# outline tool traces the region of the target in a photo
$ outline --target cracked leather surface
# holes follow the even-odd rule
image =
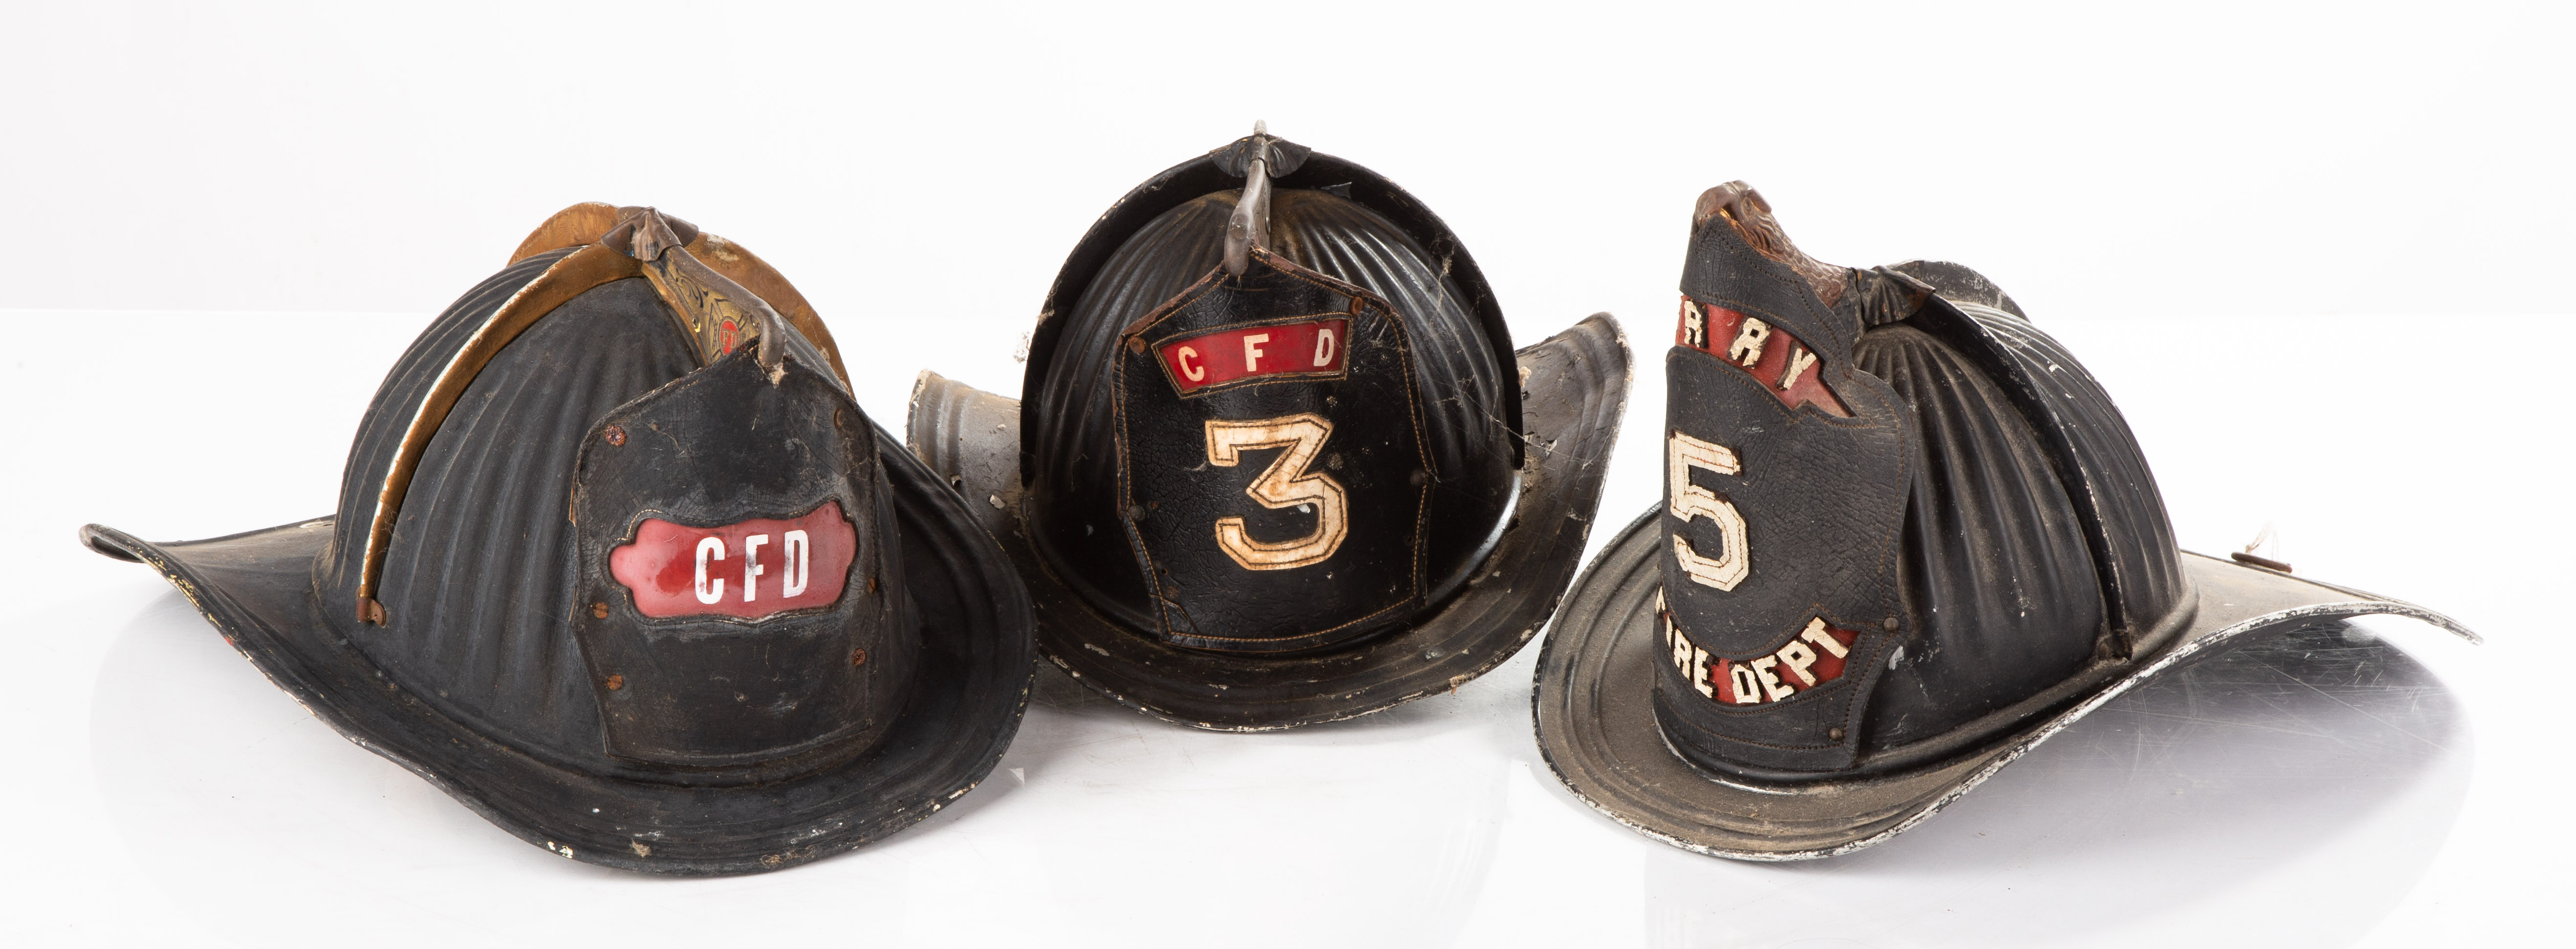
[[[1120,478],[1138,563],[1160,592],[1155,598],[1161,635],[1178,644],[1244,650],[1294,649],[1331,644],[1419,606],[1423,593],[1423,541],[1430,477],[1405,330],[1386,302],[1355,286],[1304,269],[1258,250],[1244,276],[1231,278],[1220,269],[1137,325],[1130,335],[1145,342],[1117,362]],[[1220,547],[1215,528],[1220,519],[1239,518],[1253,540],[1283,544],[1331,528],[1319,503],[1269,510],[1248,491],[1289,448],[1247,448],[1234,466],[1211,463],[1207,422],[1292,418],[1322,419],[1329,432],[1307,470],[1288,474],[1324,478],[1345,496],[1347,529],[1322,560],[1280,569],[1249,569]],[[1166,378],[1154,349],[1164,342],[1230,326],[1338,314],[1350,319],[1343,379],[1284,378],[1180,397]]]
[[[901,560],[887,557],[895,522],[873,426],[828,376],[828,363],[790,358],[774,382],[745,348],[607,415],[595,431],[618,425],[623,437],[586,439],[575,482],[580,602],[607,605],[570,611],[603,718],[610,754],[680,766],[726,766],[819,751],[809,768],[832,764],[831,745],[856,754],[902,705],[919,644],[894,592],[905,588]],[[647,516],[697,528],[801,515],[834,501],[859,530],[838,599],[824,606],[748,620],[702,614],[655,619],[637,613],[631,592],[609,572],[610,551],[632,541]]]
[[[1669,502],[1661,515],[1668,543],[1685,542],[1703,557],[1741,556],[1747,569],[1728,590],[1684,570],[1676,549],[1657,551],[1671,621],[1701,650],[1731,660],[1755,660],[1787,645],[1813,618],[1858,634],[1841,676],[1772,703],[1722,704],[1698,692],[1675,663],[1665,663],[1657,682],[1658,717],[1675,746],[1696,760],[1735,761],[1772,768],[1827,770],[1852,763],[1869,690],[1904,622],[1899,608],[1896,557],[1915,438],[1896,392],[1883,381],[1855,370],[1848,336],[1795,272],[1754,252],[1722,219],[1711,219],[1695,236],[1682,287],[1699,304],[1723,306],[1763,321],[1813,350],[1818,377],[1853,414],[1839,418],[1807,403],[1788,408],[1768,390],[1770,382],[1709,352],[1677,345],[1668,352],[1667,446],[1676,435],[1725,448],[1741,467],[1732,474],[1666,464],[1666,499],[1676,498],[1685,486],[1669,482],[1677,474],[1712,492],[1744,522],[1740,538],[1729,536],[1711,516],[1679,517]]]
[[[1102,614],[1142,635],[1198,648],[1264,652],[1319,648],[1363,638],[1435,605],[1464,583],[1503,525],[1512,498],[1518,388],[1490,355],[1494,344],[1442,262],[1374,208],[1324,191],[1282,190],[1272,198],[1272,262],[1365,290],[1385,306],[1384,330],[1360,332],[1341,381],[1267,381],[1179,398],[1154,359],[1128,350],[1129,331],[1218,271],[1224,225],[1237,194],[1221,191],[1181,203],[1128,234],[1069,315],[1041,325],[1052,333],[1023,412],[1031,517],[1027,532],[1051,572]],[[1410,570],[1380,577],[1394,563],[1374,560],[1365,578],[1337,565],[1274,571],[1248,571],[1214,548],[1215,520],[1239,516],[1256,539],[1297,538],[1314,529],[1314,514],[1265,507],[1244,492],[1279,452],[1254,449],[1234,468],[1209,466],[1204,421],[1279,418],[1308,408],[1260,408],[1304,404],[1333,421],[1337,447],[1392,413],[1416,415],[1419,462],[1401,471],[1380,473],[1381,453],[1334,452],[1355,476],[1429,489],[1386,509],[1351,499],[1352,556],[1369,547],[1358,531],[1418,521]],[[1119,399],[1195,414],[1154,448],[1127,445]],[[1239,300],[1241,314],[1188,324],[1203,328],[1303,315]],[[1374,379],[1399,364],[1369,362],[1372,337],[1397,341],[1405,350],[1401,381]],[[1113,368],[1131,362],[1160,389],[1121,387]],[[1125,523],[1138,506],[1145,507],[1144,533],[1169,538],[1140,544]],[[1285,576],[1309,573],[1322,585],[1287,593]],[[1148,596],[1148,574],[1169,594],[1177,581],[1179,598]],[[1176,505],[1189,511],[1190,527],[1163,511]],[[1156,343],[1185,332],[1166,327],[1149,335]],[[1231,605],[1212,598],[1238,588],[1244,598]],[[1154,486],[1135,494],[1126,484],[1140,477]],[[1290,391],[1312,391],[1313,399],[1284,400]],[[1317,311],[1346,311],[1348,300]]]

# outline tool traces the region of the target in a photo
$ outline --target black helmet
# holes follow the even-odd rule
[[[1258,133],[1161,173],[1123,198],[1083,238],[1060,273],[1031,340],[1023,403],[1014,407],[925,373],[911,425],[913,447],[999,517],[994,521],[1041,603],[1041,651],[1086,683],[1151,715],[1216,729],[1276,728],[1361,715],[1468,680],[1506,659],[1542,625],[1579,556],[1627,382],[1624,347],[1605,315],[1517,355],[1482,273],[1440,220],[1394,184],[1357,165]]]
[[[1695,216],[1676,343],[1667,355],[1666,502],[1631,524],[1584,574],[1541,654],[1536,709],[1540,748],[1560,777],[1591,805],[1652,836],[1704,854],[1766,860],[1819,857],[1863,847],[1912,826],[2045,737],[2140,680],[2243,633],[2374,612],[2413,616],[2475,638],[2430,610],[2300,578],[2259,557],[2216,559],[2178,551],[2154,480],[2121,415],[2095,379],[1995,286],[1964,266],[1923,262],[1865,270],[1825,266],[1793,248],[1758,195],[1737,182],[1703,194]]]
[[[811,860],[905,828],[977,784],[1017,730],[1029,676],[1031,615],[1024,589],[961,503],[853,403],[829,334],[795,290],[751,252],[649,209],[587,204],[568,209],[539,229],[506,268],[459,299],[406,351],[372,401],[350,453],[337,515],[214,540],[155,545],[95,524],[83,531],[92,548],[163,571],[261,669],[344,735],[416,772],[510,832],[567,857],[626,869],[691,874],[754,872]]]

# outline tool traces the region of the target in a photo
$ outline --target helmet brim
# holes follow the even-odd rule
[[[1234,655],[1177,647],[1103,616],[1048,570],[1023,533],[1018,403],[925,372],[914,394],[908,428],[912,448],[963,495],[1006,549],[1038,606],[1038,649],[1047,659],[1093,690],[1133,709],[1167,721],[1215,731],[1267,731],[1353,718],[1452,689],[1489,671],[1516,654],[1544,626],[1577,568],[1591,528],[1630,382],[1628,349],[1615,320],[1600,313],[1516,354],[1529,450],[1521,468],[1512,524],[1465,585],[1434,611],[1352,648],[1304,656]]]
[[[880,451],[894,495],[909,589],[924,636],[911,700],[877,745],[848,761],[795,779],[748,786],[694,787],[601,777],[562,767],[510,748],[406,693],[324,621],[314,587],[314,563],[333,535],[331,517],[209,540],[155,544],[95,524],[83,529],[84,542],[102,554],[145,563],[165,576],[271,680],[348,739],[414,772],[498,826],[570,859],[636,871],[683,875],[749,874],[796,865],[891,835],[926,818],[974,788],[994,767],[1019,727],[1032,681],[1031,604],[1009,565],[957,496],[880,429]]]
[[[1735,780],[1695,767],[1668,747],[1658,727],[1653,702],[1659,658],[1654,595],[1660,583],[1660,511],[1650,510],[1616,537],[1577,583],[1542,647],[1532,701],[1538,744],[1552,771],[1587,805],[1647,836],[1700,854],[1754,861],[1805,860],[1839,855],[1880,843],[1923,822],[2039,744],[2143,682],[2268,632],[2286,632],[2305,623],[2381,613],[2418,619],[2476,643],[2478,636],[2446,616],[2415,605],[2233,561],[2184,552],[2180,559],[2193,592],[2168,620],[2177,629],[2043,713],[1966,751],[1908,770],[1848,779],[1785,784]]]

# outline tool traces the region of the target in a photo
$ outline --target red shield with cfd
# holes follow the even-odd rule
[[[717,527],[692,528],[658,518],[647,518],[637,528],[634,541],[611,550],[611,574],[632,593],[637,612],[653,619],[700,614],[756,619],[784,612],[828,606],[839,599],[857,544],[855,531],[834,501],[792,520],[754,519]]]

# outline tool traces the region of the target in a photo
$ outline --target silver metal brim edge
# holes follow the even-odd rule
[[[1668,749],[1655,722],[1651,698],[1655,673],[1652,593],[1659,582],[1657,521],[1652,510],[1625,529],[1577,582],[1543,644],[1531,702],[1541,755],[1570,791],[1591,808],[1649,837],[1695,853],[1748,861],[1791,861],[1831,857],[1876,845],[1920,824],[2032,749],[2140,683],[2210,654],[2246,635],[2311,620],[2381,614],[2415,618],[2477,643],[2478,635],[2443,614],[2413,604],[2223,559],[2183,551],[2182,563],[2197,600],[2185,628],[2163,648],[2070,705],[1959,757],[1909,772],[1793,787],[1732,782],[1695,767]]]

